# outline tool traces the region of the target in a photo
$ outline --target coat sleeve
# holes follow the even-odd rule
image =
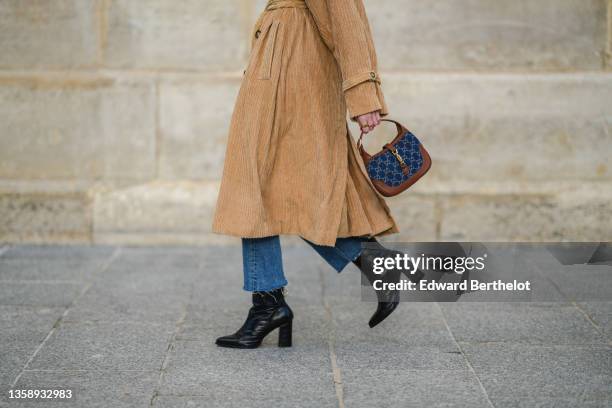
[[[334,47],[333,51],[341,71],[343,80],[342,85],[349,114],[351,118],[367,113],[380,110],[382,115],[386,115],[388,112],[380,86],[380,77],[377,71],[377,64],[375,51],[370,28],[362,0],[326,0],[329,15]]]

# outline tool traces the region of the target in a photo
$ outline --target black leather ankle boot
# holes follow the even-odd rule
[[[372,286],[375,280],[381,280],[386,283],[398,283],[402,272],[406,273],[407,278],[416,283],[422,279],[423,273],[418,271],[414,274],[410,274],[404,271],[400,271],[396,269],[386,270],[381,274],[375,274],[372,269],[374,257],[394,257],[401,252],[391,250],[383,247],[375,238],[371,238],[367,241],[373,244],[363,250],[359,257],[353,262]],[[398,290],[375,290],[378,301],[377,309],[370,319],[368,324],[372,328],[376,326],[391,314],[398,306],[400,299],[400,294]]]
[[[256,348],[260,346],[265,336],[275,329],[279,329],[278,347],[290,347],[292,342],[292,326],[293,312],[285,301],[284,297],[283,288],[277,290],[266,292],[254,292],[252,296],[253,305],[250,309],[246,320],[240,329],[235,333],[231,335],[221,337],[216,340],[216,344],[221,347],[242,348]]]

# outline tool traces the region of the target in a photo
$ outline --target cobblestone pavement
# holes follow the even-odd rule
[[[522,303],[403,303],[391,317],[373,330],[366,324],[376,305],[360,300],[359,272],[352,266],[337,275],[306,245],[291,245],[284,250],[285,267],[290,282],[288,300],[295,312],[293,348],[277,349],[273,334],[257,350],[234,350],[215,347],[214,338],[233,331],[242,323],[249,304],[249,295],[241,289],[241,254],[238,246],[180,247],[28,246],[0,246],[0,382],[2,406],[157,407],[383,407],[609,407],[612,403],[612,302],[573,302],[569,296],[576,291],[600,291],[612,285],[611,274],[592,273],[579,288],[571,279],[550,277],[551,287],[558,292],[558,301]],[[10,401],[7,394],[10,389],[73,389],[74,397],[70,402]]]

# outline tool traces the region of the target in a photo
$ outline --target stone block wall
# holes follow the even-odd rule
[[[199,244],[237,241],[209,233],[221,173],[229,120],[248,54],[252,25],[266,2],[259,0],[0,0],[0,242],[79,242],[149,244]],[[612,240],[612,0],[365,0],[378,50],[383,87],[393,116],[401,120],[426,142],[435,162],[430,174],[409,191],[389,201],[402,231],[394,240]],[[375,150],[393,129],[388,126],[369,139],[367,146]]]

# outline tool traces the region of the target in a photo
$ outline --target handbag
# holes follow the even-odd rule
[[[417,137],[396,121],[388,119],[380,119],[384,121],[395,123],[398,132],[396,137],[390,142],[384,145],[381,151],[373,155],[365,151],[362,141],[364,135],[362,131],[357,143],[360,154],[363,160],[368,174],[374,186],[383,196],[390,197],[399,194],[417,182],[431,168],[431,159],[429,154]]]

